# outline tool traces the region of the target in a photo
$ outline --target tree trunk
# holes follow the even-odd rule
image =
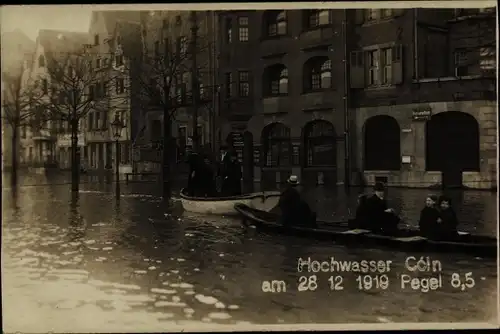
[[[171,144],[171,118],[168,110],[165,106],[164,110],[163,127],[163,145],[162,168],[162,185],[163,183],[162,192],[163,200],[166,201],[170,200],[171,196],[170,168],[171,158],[170,160]]]
[[[80,161],[78,143],[78,120],[71,120],[71,188],[72,192],[79,192],[79,181],[80,165]]]
[[[13,189],[17,187],[18,179],[18,134],[19,130],[17,126],[15,126],[14,128],[13,126],[13,131],[11,139],[11,160],[12,158],[11,165],[11,186]]]

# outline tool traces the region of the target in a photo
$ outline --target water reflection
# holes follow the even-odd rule
[[[496,266],[494,262],[465,256],[433,255],[445,264],[443,275],[447,280],[453,272],[472,272],[477,282],[475,288],[467,291],[455,291],[448,286],[437,292],[424,294],[399,288],[397,278],[404,270],[403,265],[406,254],[369,249],[354,249],[297,238],[289,238],[243,231],[237,220],[194,215],[176,210],[166,213],[157,195],[136,190],[144,185],[122,188],[121,205],[116,205],[112,188],[108,193],[98,185],[84,185],[79,193],[72,196],[68,186],[20,188],[16,200],[4,196],[3,237],[4,321],[6,331],[161,331],[177,324],[295,323],[435,321],[484,321],[496,313]],[[319,285],[317,292],[297,292],[298,278],[305,273],[297,273],[297,257],[310,257],[321,259],[333,256],[341,260],[390,259],[394,262],[390,289],[382,291],[360,291],[355,285],[355,273],[343,273],[345,290],[331,291],[328,282],[329,273],[318,275]],[[491,234],[496,211],[494,195],[479,193],[464,193],[463,200],[457,204],[461,219],[478,221],[477,226]],[[356,190],[350,194],[318,188],[317,192],[310,191],[309,197],[324,218],[338,219],[349,215],[356,202]],[[408,217],[414,217],[428,191],[398,191],[390,189],[390,197],[399,200],[398,209]],[[262,290],[262,280],[285,280],[288,284],[286,293],[264,294]]]

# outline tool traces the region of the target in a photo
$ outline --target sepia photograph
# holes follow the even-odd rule
[[[90,333],[322,330],[467,329],[498,328],[500,324],[498,216],[497,1],[439,1],[292,2],[87,5],[6,5],[1,8],[1,114],[2,192],[1,283],[3,333]]]

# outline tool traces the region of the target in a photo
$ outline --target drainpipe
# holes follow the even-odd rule
[[[345,160],[345,176],[344,185],[346,188],[350,186],[351,171],[350,164],[350,142],[349,137],[350,131],[349,108],[350,103],[349,98],[350,87],[349,72],[349,64],[347,36],[347,9],[344,9],[344,16],[342,24],[342,41],[344,49],[344,95],[343,99],[344,103],[344,138]]]
[[[413,44],[414,51],[413,49],[414,55],[414,72],[415,70],[414,76],[414,78],[418,83],[419,77],[418,69],[419,71],[418,62],[418,9],[414,7],[413,12],[413,34],[414,46]]]

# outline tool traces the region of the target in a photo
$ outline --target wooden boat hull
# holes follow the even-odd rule
[[[185,211],[202,214],[223,215],[237,215],[238,213],[235,208],[235,204],[243,204],[248,207],[258,209],[265,212],[269,211],[277,205],[281,193],[276,191],[251,193],[240,196],[230,197],[213,197],[209,198],[203,197],[191,197],[186,195],[184,189],[180,192],[180,200]]]
[[[246,227],[254,227],[259,230],[285,235],[289,235],[334,241],[348,246],[361,247],[371,247],[389,248],[401,251],[424,252],[440,253],[444,252],[469,254],[474,256],[494,258],[498,256],[497,239],[486,236],[477,236],[462,232],[457,237],[452,240],[431,240],[424,237],[420,236],[418,230],[400,230],[396,236],[377,235],[367,230],[357,229],[348,229],[349,222],[326,222],[318,221],[318,228],[298,227],[286,227],[278,223],[279,215],[268,212],[264,212],[239,204],[234,207],[239,213],[242,218],[242,224]]]

